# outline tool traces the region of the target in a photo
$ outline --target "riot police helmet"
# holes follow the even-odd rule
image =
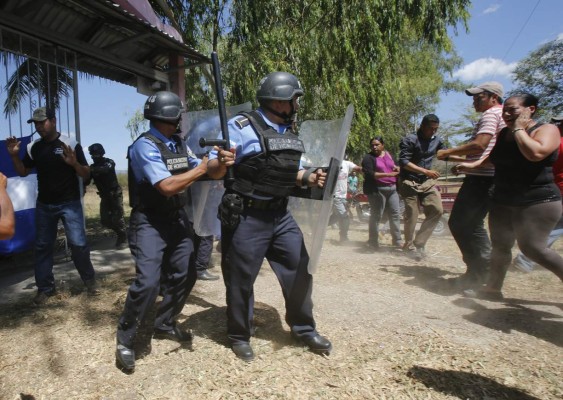
[[[144,118],[150,120],[156,120],[175,124],[180,120],[181,114],[185,111],[183,103],[180,98],[176,94],[169,91],[160,91],[148,97],[144,107]]]
[[[262,103],[263,100],[290,100],[297,96],[302,96],[304,93],[303,89],[297,77],[290,73],[284,72],[273,72],[264,77],[260,82],[257,92],[257,100]]]
[[[105,154],[105,150],[103,146],[99,143],[94,143],[88,147],[88,150],[91,156],[94,157],[94,156],[101,157]]]

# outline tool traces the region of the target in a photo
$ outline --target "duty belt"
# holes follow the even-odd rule
[[[273,210],[271,211],[286,209],[288,202],[288,197],[281,198],[267,199],[258,199],[250,197],[245,196],[241,196],[243,200],[244,207],[249,209],[266,210]]]
[[[139,205],[134,208],[134,211],[142,212],[142,213],[162,218],[175,219],[179,218],[182,208],[169,210],[163,209],[153,208],[149,208]]]
[[[410,175],[404,180],[410,180],[420,184],[425,182],[429,178],[426,176],[418,176]]]

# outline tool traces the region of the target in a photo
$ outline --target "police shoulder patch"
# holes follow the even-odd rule
[[[149,159],[160,160],[161,156],[160,153],[153,151],[149,151],[148,153],[148,157]]]
[[[236,118],[234,122],[239,129],[242,129],[250,124],[250,122],[248,118],[243,116],[239,116],[241,117]]]

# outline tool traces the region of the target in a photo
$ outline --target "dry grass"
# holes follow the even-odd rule
[[[428,247],[430,261],[417,263],[396,252],[364,253],[361,244],[367,236],[366,226],[353,225],[351,233],[352,243],[346,246],[336,246],[337,231],[330,229],[315,279],[314,298],[318,330],[332,340],[335,349],[330,357],[318,357],[292,342],[285,324],[283,299],[274,275],[265,264],[255,286],[257,333],[252,342],[257,358],[250,365],[237,360],[227,346],[225,335],[225,308],[224,289],[221,282],[198,282],[181,315],[181,326],[192,328],[196,336],[192,347],[182,347],[172,341],[150,341],[150,327],[144,327],[139,337],[137,369],[131,376],[123,373],[114,366],[115,326],[134,272],[133,265],[125,251],[117,255],[111,250],[93,251],[93,258],[97,268],[113,266],[113,271],[101,273],[103,295],[94,299],[86,297],[76,275],[61,294],[41,308],[30,307],[28,298],[2,305],[0,313],[0,399],[361,399],[558,399],[563,397],[563,301],[562,286],[555,276],[545,271],[537,271],[531,274],[510,273],[505,286],[506,301],[497,303],[463,298],[445,284],[444,278],[463,272],[463,265],[454,242],[450,237],[431,238]]]

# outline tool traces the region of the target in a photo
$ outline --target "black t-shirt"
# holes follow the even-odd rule
[[[558,150],[540,161],[530,161],[526,159],[519,149],[513,134],[508,127],[499,132],[496,143],[489,156],[490,161],[495,165],[493,200],[496,203],[511,206],[526,206],[546,202],[560,200],[560,192],[554,181],[552,166],[557,158]],[[528,135],[540,126],[536,125],[527,131]]]
[[[58,138],[50,142],[39,139],[29,144],[23,160],[23,163],[26,168],[35,168],[37,172],[38,186],[38,201],[45,204],[57,204],[80,199],[79,181],[75,169],[67,164],[62,157],[63,151],[63,143],[75,149],[77,161],[82,165],[88,165],[81,146],[73,139],[59,134]]]

